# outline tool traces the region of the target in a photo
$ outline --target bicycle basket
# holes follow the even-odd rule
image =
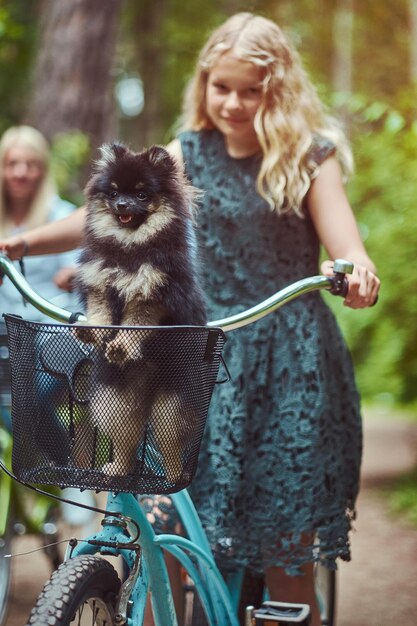
[[[11,402],[10,385],[10,376],[9,353],[7,345],[7,335],[5,325],[0,322],[0,407],[9,407]]]
[[[13,450],[12,467],[17,478],[25,482],[119,492],[144,493],[172,493],[189,485],[194,476],[209,405],[219,368],[225,337],[221,330],[204,327],[85,327],[29,322],[13,316],[5,316],[9,342],[12,390]]]

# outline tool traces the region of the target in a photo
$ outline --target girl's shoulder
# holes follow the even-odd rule
[[[317,176],[320,166],[327,158],[336,154],[337,148],[336,144],[329,138],[316,133],[313,136],[311,144],[304,158],[304,161],[307,172],[311,180]]]
[[[202,129],[200,130],[188,130],[180,132],[178,136],[181,146],[191,146],[196,148],[221,145],[224,143],[221,133],[215,129]]]
[[[317,165],[319,165],[327,158],[332,155],[336,152],[336,144],[330,139],[320,134],[315,133],[313,136],[311,145],[307,153],[308,160],[313,162]]]

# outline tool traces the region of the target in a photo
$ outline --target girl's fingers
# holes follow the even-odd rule
[[[374,304],[379,290],[380,282],[376,275],[365,267],[363,266],[355,266],[353,274],[348,278],[349,282],[349,292],[344,301],[345,305],[354,308],[363,308],[371,306]]]
[[[346,275],[349,283],[349,290],[344,302],[345,305],[352,308],[363,308],[371,306],[375,303],[379,292],[380,282],[377,276],[366,267],[355,263],[352,275]],[[326,276],[333,276],[333,261],[325,260],[321,265],[321,272]]]

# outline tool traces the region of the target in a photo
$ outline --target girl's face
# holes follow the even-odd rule
[[[213,124],[225,137],[227,148],[231,157],[245,157],[258,152],[260,148],[254,127],[254,119],[262,100],[262,69],[254,64],[237,58],[226,52],[209,72],[206,93],[206,109],[208,116]]]
[[[2,173],[4,189],[6,197],[12,201],[26,202],[31,203],[38,189],[44,174],[44,166],[35,152],[29,148],[17,145],[7,150],[3,160]]]

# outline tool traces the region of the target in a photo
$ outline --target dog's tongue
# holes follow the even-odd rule
[[[132,216],[130,215],[124,214],[126,215],[119,215],[118,217],[119,221],[125,224],[129,223],[132,219]]]

